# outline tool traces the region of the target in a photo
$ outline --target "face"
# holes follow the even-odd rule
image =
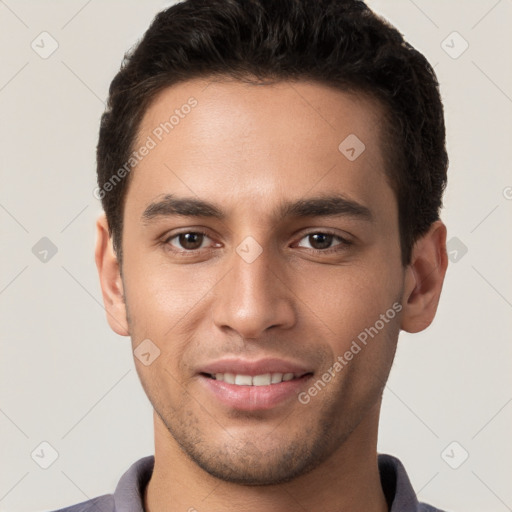
[[[160,355],[147,366],[135,360],[141,382],[170,439],[204,470],[223,480],[251,484],[284,482],[309,471],[338,453],[377,406],[393,359],[400,323],[405,274],[400,259],[397,203],[385,175],[379,139],[381,113],[378,103],[314,83],[245,84],[234,81],[206,82],[197,79],[161,91],[144,115],[135,148],[154,144],[132,172],[124,210],[122,282],[129,333],[135,350],[143,340],[150,340],[148,362],[160,350]],[[177,109],[171,128],[164,124]]]

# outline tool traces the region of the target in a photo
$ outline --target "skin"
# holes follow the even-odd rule
[[[144,497],[146,510],[153,512],[187,510],[295,511],[388,510],[378,474],[376,448],[381,395],[393,361],[399,331],[417,332],[426,328],[434,318],[447,265],[445,225],[439,220],[415,245],[410,266],[401,265],[397,202],[386,178],[380,144],[381,106],[365,96],[345,93],[319,84],[303,82],[257,85],[228,80],[192,80],[163,90],[149,107],[141,123],[136,147],[192,95],[199,103],[133,170],[124,210],[122,270],[113,250],[104,215],[98,219],[96,258],[108,320],[115,333],[131,337],[134,350],[147,337],[162,351],[149,367],[134,358],[140,380],[154,408],[155,468]],[[227,355],[253,360],[271,356],[307,365],[316,381],[346,352],[357,335],[376,322],[396,302],[403,308],[306,406],[293,397],[266,411],[240,412],[220,404],[200,382],[198,367]],[[348,215],[280,218],[275,212],[282,203],[337,193],[371,211],[371,220]],[[187,216],[158,216],[146,222],[140,218],[147,207],[167,194],[210,201],[226,213],[223,219]],[[355,161],[349,161],[338,149],[338,144],[353,132],[367,147]],[[248,235],[262,247],[262,253],[249,264],[235,250]],[[193,250],[175,234],[206,231]],[[336,236],[319,240],[308,235],[327,232]]]

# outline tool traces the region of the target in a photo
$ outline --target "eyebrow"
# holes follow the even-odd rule
[[[369,221],[373,221],[373,215],[369,208],[339,194],[336,194],[284,202],[275,210],[274,217],[279,218],[293,217],[297,218],[316,217],[329,217],[344,216]],[[208,201],[195,198],[181,198],[167,193],[162,199],[150,204],[143,212],[141,219],[144,224],[148,224],[153,220],[164,217],[175,216],[200,217],[215,218],[221,220],[226,218],[226,214],[216,205]]]

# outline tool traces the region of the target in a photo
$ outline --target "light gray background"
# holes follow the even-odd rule
[[[133,461],[153,452],[152,411],[136,375],[128,338],[119,337],[108,328],[93,258],[94,222],[102,207],[92,194],[95,184],[95,150],[99,122],[109,86],[124,53],[140,37],[155,14],[171,1],[46,1],[0,0],[0,145],[0,215],[1,237],[0,268],[1,360],[0,423],[0,511],[23,512],[53,509],[113,491],[119,478]],[[384,396],[379,450],[400,456],[421,499],[451,511],[512,511],[512,461],[510,434],[512,427],[511,345],[512,281],[512,172],[512,73],[510,53],[512,46],[512,0],[369,1],[370,6],[390,20],[436,67],[445,104],[450,168],[443,218],[448,225],[452,262],[449,268],[437,318],[430,328],[418,335],[401,334],[396,361]],[[49,32],[60,47],[45,60],[30,47],[43,30]],[[60,454],[48,469],[42,469],[30,455],[45,440]],[[44,264],[32,252],[32,247],[44,236],[55,244],[59,252]],[[470,45],[457,59],[453,58],[464,44],[455,31]],[[461,461],[465,450],[470,456],[457,470],[449,467]],[[460,251],[461,243],[468,248],[467,255]]]

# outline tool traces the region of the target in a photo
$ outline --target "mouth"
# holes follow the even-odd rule
[[[237,374],[228,372],[211,374],[202,372],[201,375],[207,378],[218,381],[237,386],[270,386],[294,380],[300,379],[313,374],[311,372],[299,373],[288,372],[284,373],[280,372],[267,373],[256,375]]]
[[[219,406],[228,414],[232,411],[265,411],[292,406],[297,400],[297,394],[306,388],[308,382],[314,373],[311,369],[305,367],[299,363],[278,359],[265,358],[256,361],[234,358],[228,358],[219,360],[199,369],[198,374],[199,382],[207,397],[208,402]]]

